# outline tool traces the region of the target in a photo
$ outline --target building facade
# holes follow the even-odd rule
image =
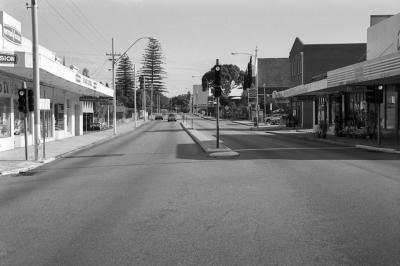
[[[40,114],[41,136],[45,136],[46,141],[50,141],[83,134],[84,114],[93,113],[93,101],[80,101],[82,96],[95,98],[102,97],[113,97],[113,91],[99,82],[84,76],[77,72],[76,66],[66,67],[55,53],[39,45],[39,52],[40,98],[42,103]],[[28,123],[25,129],[24,124],[25,113],[18,111],[18,91],[26,84],[27,89],[33,89],[32,79],[33,73],[32,42],[23,36],[21,32],[22,26],[20,22],[3,11],[0,11],[0,151],[8,150],[25,145],[24,136],[26,131],[28,138],[28,145],[32,145],[34,137],[33,132],[33,112],[26,113]]]
[[[399,147],[399,108],[400,72],[400,14],[393,16],[371,16],[371,22],[367,32],[367,42],[366,61],[327,71],[326,78],[320,81],[313,82],[284,91],[281,96],[288,97],[309,97],[314,99],[313,122],[314,127],[326,126],[327,134],[377,139],[379,143],[383,142],[391,146]]]
[[[364,61],[366,56],[366,43],[360,43],[328,44],[305,44],[298,38],[296,38],[289,54],[291,87],[293,88],[319,80],[324,79],[327,71],[331,70],[351,64]],[[290,103],[295,126],[306,128],[311,128],[313,125],[313,119],[312,117],[313,109],[315,109],[313,97],[290,97]]]

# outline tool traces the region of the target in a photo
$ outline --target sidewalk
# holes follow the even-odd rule
[[[391,153],[395,153],[400,154],[400,151],[395,149],[393,145],[383,142],[379,146],[376,139],[348,138],[350,137],[340,137],[332,135],[327,135],[326,138],[319,138],[313,134],[312,129],[283,129],[281,130],[268,130],[265,132],[272,134],[287,136],[291,138],[294,137],[300,138],[305,140],[326,143],[343,146],[354,147],[362,149],[384,152]]]
[[[34,161],[34,150],[33,146],[28,146],[28,161],[25,160],[25,147],[16,148],[12,150],[0,152],[0,175],[16,174],[20,172],[25,172],[44,164],[54,160],[67,153],[88,147],[92,145],[104,142],[114,137],[114,133],[113,129],[107,129],[109,130],[100,131],[74,137],[71,137],[55,141],[46,142],[45,148],[46,150],[46,158],[39,161]],[[131,131],[135,129],[134,121],[130,122],[117,124],[117,136]],[[42,145],[39,151],[39,157],[41,158],[43,154]],[[145,121],[139,120],[137,123],[139,128]]]

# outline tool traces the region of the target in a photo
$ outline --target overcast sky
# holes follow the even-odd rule
[[[339,43],[366,42],[366,31],[369,25],[369,15],[374,14],[396,14],[400,12],[400,0],[331,0],[210,0],[38,0],[39,34],[39,44],[57,53],[59,57],[66,56],[67,64],[75,64],[81,68],[88,67],[91,77],[109,83],[111,79],[110,63],[104,53],[111,51],[111,37],[115,39],[116,52],[124,52],[138,37],[149,36],[157,38],[161,43],[165,59],[165,69],[169,75],[165,81],[169,96],[185,93],[192,88],[192,84],[200,84],[200,78],[191,76],[201,76],[215,64],[215,59],[219,58],[221,64],[235,64],[244,69],[249,58],[246,54],[232,56],[231,52],[253,53],[257,45],[259,57],[287,57],[295,38],[299,37],[304,43]],[[31,40],[31,14],[24,4],[30,0],[0,0],[0,8],[22,22],[22,34]],[[142,56],[147,40],[141,40],[127,53],[140,69]]]

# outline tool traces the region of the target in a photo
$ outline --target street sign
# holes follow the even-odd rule
[[[39,107],[40,110],[50,110],[50,99],[44,99],[40,98]]]

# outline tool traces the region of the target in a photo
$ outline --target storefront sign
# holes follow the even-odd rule
[[[21,45],[21,43],[22,37],[20,32],[15,28],[9,25],[5,24],[3,26],[3,37],[7,40],[17,45]]]
[[[16,64],[17,62],[17,56],[13,54],[8,54],[0,53],[0,63],[11,64]]]
[[[75,80],[77,81],[75,82],[81,83],[81,75],[77,74],[76,75]]]
[[[84,77],[83,78],[83,84],[87,85],[88,86],[92,87],[92,81]]]

